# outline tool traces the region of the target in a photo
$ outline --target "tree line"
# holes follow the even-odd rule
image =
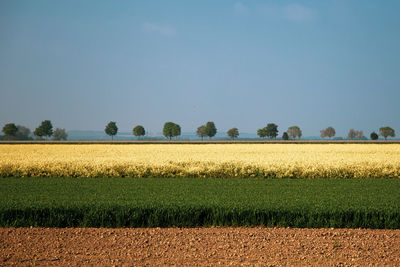
[[[207,136],[210,140],[217,134],[217,129],[214,122],[210,121],[205,124],[198,127],[195,134],[202,140]],[[276,139],[278,135],[278,126],[274,123],[268,123],[266,126],[257,130],[257,135],[264,140],[266,137],[270,139]],[[181,126],[172,122],[165,122],[163,129],[163,136],[171,140],[181,135]],[[285,140],[300,138],[302,137],[302,132],[299,126],[290,126],[282,135],[282,139]],[[379,135],[387,139],[387,137],[395,137],[395,132],[391,127],[387,126],[379,128]],[[112,121],[106,125],[105,132],[108,135],[113,139],[113,136],[117,134],[118,128],[115,122]],[[330,126],[320,131],[320,138],[330,138],[334,137],[336,133],[334,128]],[[366,139],[362,130],[358,130],[350,129],[348,136],[349,139]],[[144,126],[138,125],[133,128],[133,135],[139,138],[145,135],[145,131]],[[227,130],[227,136],[233,140],[239,137],[239,129],[235,127]],[[373,132],[369,135],[372,140],[377,140],[379,137],[377,133]]]
[[[377,133],[373,131],[370,135],[370,139],[372,140],[376,140],[381,136],[385,138],[386,141],[388,137],[395,137],[395,130],[388,126],[384,126],[386,127],[381,127],[379,130],[379,135]],[[352,140],[355,139],[359,139],[359,140],[363,139],[367,139],[364,135],[363,131],[362,130],[358,130],[350,129],[347,137]],[[323,138],[327,137],[330,138],[334,137],[336,133],[334,128],[333,127],[329,127],[320,131],[320,137]]]
[[[40,140],[47,140],[51,138],[53,140],[67,140],[68,136],[65,129],[57,128],[54,130],[50,120],[45,120],[34,130],[33,135]],[[3,130],[4,135],[3,139],[12,140],[33,140],[30,130],[26,127],[12,123],[4,124]],[[217,129],[214,122],[210,121],[200,126],[196,129],[196,135],[202,140],[207,137],[211,140],[217,133]],[[278,136],[278,125],[274,123],[268,123],[266,126],[257,130],[257,135],[262,139],[268,138],[271,139],[276,139]],[[170,140],[181,135],[181,129],[180,125],[173,122],[166,122],[163,127],[163,136]],[[388,126],[379,128],[379,134],[373,131],[370,135],[370,139],[377,140],[381,135],[386,141],[388,137],[395,137],[395,130]],[[302,137],[302,132],[299,126],[290,126],[282,135],[282,140],[286,140],[300,138]],[[112,121],[105,126],[105,133],[113,138],[118,132],[118,128],[116,122]],[[358,130],[350,129],[348,133],[348,139],[367,139],[362,130]],[[336,135],[336,130],[330,126],[320,131],[320,137],[323,138],[331,138],[330,139]],[[133,135],[139,139],[147,134],[143,125],[136,125],[132,131]],[[233,140],[239,137],[239,130],[235,126],[227,131],[227,136]]]
[[[41,124],[34,130],[33,134],[37,139],[42,140],[44,139],[47,140],[51,138],[53,140],[67,140],[68,135],[65,129],[61,128],[57,128],[53,131],[53,126],[50,120],[46,120],[41,122]],[[8,123],[4,125],[2,130],[4,134],[4,139],[9,140],[33,140],[30,129],[21,125],[16,125],[13,123]]]

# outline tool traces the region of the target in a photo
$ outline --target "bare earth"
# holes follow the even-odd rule
[[[19,266],[36,265],[72,265],[76,266],[89,265],[111,266],[116,265],[180,265],[260,265],[264,266],[295,265],[365,266],[370,265],[400,266],[400,230],[331,229],[254,228],[218,228],[130,228],[126,229],[82,228],[0,228],[0,266],[15,265]]]

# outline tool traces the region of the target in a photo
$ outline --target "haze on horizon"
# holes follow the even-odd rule
[[[400,131],[399,101],[400,97],[400,29],[400,1],[345,1],[339,0],[317,1],[263,1],[259,0],[239,1],[97,1],[3,0],[0,4],[0,126],[10,122],[26,126],[32,130],[44,120],[51,120],[54,126],[74,130],[103,130],[108,121],[116,121],[120,131],[131,131],[135,125],[143,125],[148,132],[160,132],[164,123],[170,121],[180,124],[183,132],[194,132],[197,127],[209,121],[214,121],[220,133],[236,126],[242,132],[254,133],[272,121],[279,126],[279,137],[289,126],[297,125],[303,130],[303,136],[318,136],[321,129],[334,126],[337,136],[346,136],[349,129],[363,130],[366,136],[384,126],[391,126],[399,135]]]

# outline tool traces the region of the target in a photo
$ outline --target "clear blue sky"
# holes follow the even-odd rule
[[[214,121],[220,132],[236,126],[241,132],[254,132],[271,121],[279,125],[279,137],[289,126],[299,125],[305,136],[317,136],[322,128],[333,126],[339,136],[345,136],[351,127],[367,134],[388,124],[400,134],[400,1],[343,1],[339,0],[323,1],[161,1],[24,1],[2,0],[0,7],[0,127],[11,121],[34,129],[42,120],[51,119],[54,126],[74,130],[102,130],[109,121],[116,121],[121,131],[129,131],[139,123],[152,132],[160,132],[165,121],[172,121],[181,125],[183,132],[192,131],[208,121]]]

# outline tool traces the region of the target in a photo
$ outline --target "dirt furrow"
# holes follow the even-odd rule
[[[188,266],[199,265],[261,265],[265,266],[288,265],[300,265],[363,266],[373,264],[396,266],[400,266],[400,230],[338,229],[303,229],[281,228],[132,228],[122,229],[86,228],[0,228],[0,266],[16,265],[20,266],[37,265],[104,265],[133,265],[137,266],[148,265],[184,265]]]

